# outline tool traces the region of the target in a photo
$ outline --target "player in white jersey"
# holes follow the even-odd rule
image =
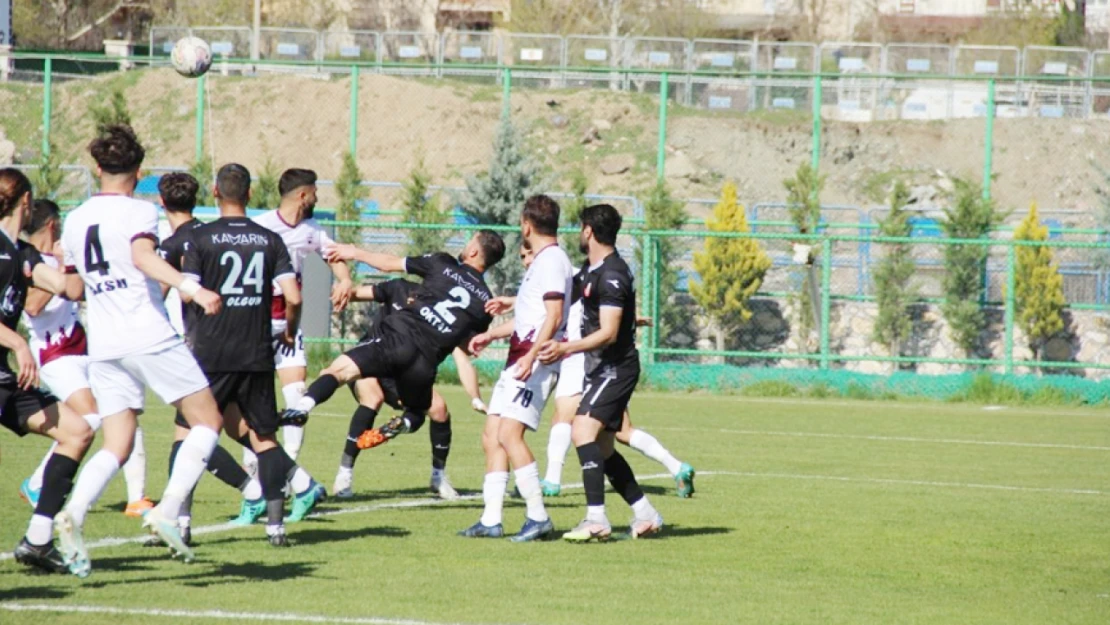
[[[335,242],[313,218],[316,201],[316,172],[305,169],[287,169],[279,179],[280,204],[278,208],[254,218],[255,222],[280,235],[288,250],[300,287],[305,259],[312,253],[323,257],[323,251]],[[306,390],[307,364],[301,331],[297,334],[295,344],[290,346],[279,341],[285,330],[284,303],[280,287],[275,284],[272,306],[272,324],[275,353],[275,364],[286,408],[295,407]],[[349,302],[354,289],[348,265],[341,261],[329,264],[336,281],[332,288],[332,302],[335,312],[342,311]],[[295,460],[303,443],[303,427],[284,424],[282,428],[283,447],[291,458]],[[244,464],[255,468],[258,462],[249,451],[244,450]]]
[[[180,410],[191,428],[179,452],[161,502],[145,514],[143,523],[188,561],[194,556],[177,531],[176,521],[182,501],[195,486],[218,439],[223,421],[204,375],[193,356],[169,322],[162,299],[160,282],[173,286],[209,314],[218,313],[222,299],[172,268],[156,251],[158,208],[153,204],[132,198],[145,152],[129,125],[108,126],[90,145],[90,152],[97,165],[102,191],[65,216],[62,240],[67,275],[66,298],[87,300],[89,379],[103,418],[104,447],[84,465],[66,510],[78,538],[88,509],[131,452],[138,414],[144,409],[146,387]],[[62,550],[76,568],[91,566],[82,541],[67,541],[63,535]]]
[[[29,346],[39,368],[40,381],[57,397],[80,415],[90,416],[89,425],[95,432],[100,425],[96,403],[88,381],[87,368],[88,363],[85,332],[78,319],[79,303],[70,301],[38,288],[32,288],[28,293],[24,308],[23,323],[29,330]],[[60,208],[51,200],[35,200],[23,230],[28,242],[41,253],[44,264],[56,270],[60,262],[53,254],[61,232]],[[154,505],[144,494],[146,466],[142,430],[137,428],[133,453],[123,468],[128,491],[127,516],[138,517]],[[21,484],[20,495],[33,506],[37,505],[47,464],[58,446],[54,443],[34,473]]]
[[[525,430],[537,430],[543,409],[558,376],[558,363],[544,364],[537,360],[540,344],[562,335],[569,306],[573,270],[569,259],[558,243],[559,205],[544,194],[526,199],[521,216],[521,227],[524,246],[532,250],[533,259],[523,278],[516,300],[516,312],[514,320],[473,338],[469,350],[476,354],[494,339],[510,337],[509,353],[506,366],[492,392],[482,443],[486,456],[486,473],[483,486],[484,511],[478,522],[459,534],[468,537],[498,537],[504,534],[502,519],[503,502],[508,483],[510,464],[513,468],[517,487],[527,507],[525,524],[512,540],[522,542],[551,537],[554,527],[544,507],[537,464],[524,438]]]

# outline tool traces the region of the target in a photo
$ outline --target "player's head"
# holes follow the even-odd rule
[[[229,163],[222,166],[217,173],[214,195],[221,208],[228,206],[245,208],[250,198],[250,190],[251,178],[249,170],[245,166],[235,163]]]
[[[167,212],[191,214],[195,207],[199,184],[195,177],[190,174],[182,172],[172,172],[162,176],[158,184],[158,189],[163,207]]]
[[[608,204],[596,204],[584,208],[580,216],[581,227],[580,240],[580,248],[583,253],[588,253],[592,241],[596,244],[603,247],[614,247],[622,224],[622,217],[614,207]]]
[[[519,253],[521,262],[526,269],[530,267],[534,258],[534,254],[532,248],[522,242]]]
[[[555,200],[546,195],[540,194],[529,197],[525,202],[521,215],[522,235],[527,239],[533,236],[552,237],[556,236],[560,217],[560,208]]]
[[[89,152],[97,164],[99,174],[103,184],[119,185],[125,188],[129,183],[132,189],[137,182],[139,170],[145,157],[145,150],[128,124],[115,124],[105,128],[89,145]]]
[[[459,256],[460,262],[470,265],[484,272],[494,266],[505,256],[505,245],[503,239],[496,231],[482,229],[475,233]]]
[[[42,233],[50,233],[55,240],[60,237],[61,231],[60,209],[56,203],[47,199],[39,199],[33,201],[28,218],[23,222],[23,232],[30,237]]]
[[[2,168],[0,172],[0,219],[5,219],[15,214],[21,214],[26,222],[26,215],[32,203],[32,186],[30,180],[21,172],[13,168]]]
[[[279,190],[282,204],[294,204],[300,207],[302,218],[307,219],[312,218],[317,200],[316,193],[317,174],[313,170],[293,168],[283,172],[279,180]]]

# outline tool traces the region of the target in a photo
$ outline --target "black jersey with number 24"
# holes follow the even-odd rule
[[[204,372],[272,371],[274,358],[271,324],[272,285],[274,281],[296,276],[289,255],[280,236],[244,217],[220,219],[192,230],[182,265],[182,273],[221,296],[223,307],[219,315],[207,316],[190,306],[189,317],[185,320],[187,339]]]
[[[587,373],[600,364],[620,365],[631,360],[638,360],[638,351],[635,344],[635,330],[636,312],[634,281],[632,270],[615,250],[595,268],[584,268],[585,274],[582,283],[583,313],[583,337],[600,330],[600,311],[604,306],[621,308],[622,312],[616,341],[595,353],[587,355]]]
[[[437,363],[441,362],[457,347],[466,343],[475,335],[487,330],[493,318],[485,311],[485,304],[493,297],[481,273],[446,253],[437,253],[404,259],[406,272],[424,278],[422,283],[412,294],[415,300],[409,307],[390,316],[405,320],[414,331],[412,337],[423,354]]]

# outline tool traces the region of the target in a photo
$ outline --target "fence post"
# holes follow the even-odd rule
[[[666,72],[661,75],[660,93],[659,116],[659,132],[657,154],[657,180],[661,183],[664,179],[666,137],[667,127],[668,106],[669,90],[669,76]]]
[[[51,147],[52,90],[52,58],[46,58],[44,64],[44,82],[43,86],[44,92],[42,125],[43,124],[42,153],[44,158],[50,155]]]
[[[502,97],[502,119],[508,119],[511,111],[511,69],[507,67],[503,69],[502,76],[502,84],[503,88]]]
[[[203,136],[204,132],[205,97],[206,75],[202,75],[197,78],[196,101],[195,149],[195,162],[202,162],[204,158],[204,140]]]
[[[1015,311],[1016,304],[1015,300],[1016,278],[1016,246],[1012,241],[1008,243],[1007,256],[1007,282],[1004,306],[1004,373],[1008,375],[1013,373],[1014,368],[1013,351]]]
[[[660,285],[659,246],[660,243],[658,239],[653,238],[651,247],[652,267],[652,286],[651,290],[652,306],[652,311],[651,315],[653,320],[652,333],[652,347],[653,351],[659,347],[659,337],[661,325],[660,312]]]
[[[641,243],[642,248],[641,261],[641,282],[643,286],[643,295],[640,308],[643,315],[652,319],[652,326],[648,328],[646,335],[647,339],[644,343],[646,355],[646,361],[650,364],[654,363],[655,356],[653,347],[654,343],[653,334],[655,323],[651,305],[650,295],[651,291],[652,261],[652,251],[654,244],[654,238],[645,231],[642,236]]]
[[[357,155],[358,125],[359,85],[360,68],[356,65],[351,65],[351,77],[350,110],[349,149],[352,156]]]
[[[991,197],[991,190],[994,128],[996,90],[996,83],[994,79],[991,79],[988,84],[988,96],[986,116],[986,123],[984,153],[984,166],[982,192],[983,199],[989,200]]]
[[[814,84],[812,110],[813,122],[811,156],[811,165],[814,172],[819,171],[822,121],[821,123],[822,87],[822,75],[817,73],[814,77]]]
[[[822,265],[820,313],[820,369],[825,370],[829,369],[830,350],[831,274],[832,240],[825,237],[822,241]]]

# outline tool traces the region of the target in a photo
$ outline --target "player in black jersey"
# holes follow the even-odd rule
[[[158,185],[160,199],[172,234],[160,242],[157,253],[175,269],[181,272],[182,262],[192,231],[205,224],[193,216],[199,184],[192,175],[182,172],[172,172],[162,176]],[[224,447],[217,445],[208,461],[207,470],[220,480],[244,494],[240,514],[235,523],[249,524],[258,518],[265,510],[265,501],[262,496],[260,484],[242,468]],[[175,420],[174,442],[171,447],[168,464],[171,471],[178,452],[190,429],[182,414],[178,411]],[[192,493],[183,502],[177,520],[182,539],[187,545],[191,545],[191,517]],[[167,308],[172,324],[179,333],[184,334],[184,318],[189,304],[180,301],[180,306],[175,309]],[[163,544],[156,536],[146,543],[151,546]],[[163,297],[168,293],[169,287],[163,284]]]
[[[304,424],[311,409],[331,397],[340,384],[366,377],[395,378],[405,412],[381,428],[365,432],[358,440],[359,447],[364,449],[376,446],[401,433],[416,431],[422,426],[431,403],[437,367],[455,348],[468,345],[472,337],[488,328],[493,318],[483,309],[492,296],[481,274],[501,260],[505,251],[504,242],[496,232],[481,229],[470,240],[458,258],[442,253],[406,258],[361,250],[352,245],[335,245],[326,252],[328,262],[353,260],[365,263],[381,271],[395,273],[406,272],[424,278],[411,305],[387,316],[366,342],[338,357],[313,383],[296,407],[285,411],[283,421]]]
[[[300,521],[325,495],[323,488],[294,463],[276,441],[278,423],[274,383],[274,356],[270,318],[273,283],[283,288],[288,324],[283,341],[290,344],[296,335],[300,309],[300,292],[288,251],[278,235],[247,218],[246,205],[249,199],[250,175],[246,167],[228,163],[217,172],[215,193],[222,217],[191,231],[182,263],[182,273],[219,293],[223,305],[219,315],[200,315],[194,306],[186,309],[186,340],[208,380],[229,431],[239,438],[249,435],[250,445],[259,458],[259,474],[269,517],[266,529],[271,545],[287,545],[283,523],[284,507],[283,486],[290,481],[296,494],[290,521]]]
[[[54,546],[54,521],[71,489],[78,467],[93,439],[93,432],[87,421],[50,395],[38,389],[38,371],[33,355],[26,341],[17,331],[29,287],[34,286],[56,293],[64,290],[64,275],[45,265],[34,247],[18,239],[24,221],[28,216],[32,201],[32,185],[24,174],[12,168],[0,169],[0,424],[22,437],[31,432],[53,439],[58,444],[46,465],[41,492],[26,533],[14,551],[14,558],[21,563],[50,572],[65,573],[69,571],[68,562]],[[77,527],[59,527],[63,540],[73,540]],[[19,371],[13,371],[9,364],[9,354],[14,354]]]
[[[609,539],[611,532],[604,505],[605,476],[634,510],[635,518],[629,533],[634,538],[657,532],[662,528],[662,518],[645,497],[626,460],[614,448],[615,434],[621,430],[623,414],[638,382],[640,372],[639,355],[635,343],[636,320],[634,278],[631,271],[614,247],[621,225],[621,216],[613,206],[603,204],[586,207],[581,214],[580,246],[589,263],[581,280],[583,309],[583,339],[566,342],[548,341],[541,349],[540,357],[543,362],[555,362],[567,355],[582,352],[586,354],[584,389],[578,411],[572,425],[572,435],[583,470],[583,482],[587,500],[587,515],[585,520],[564,536],[565,540],[580,542]]]

